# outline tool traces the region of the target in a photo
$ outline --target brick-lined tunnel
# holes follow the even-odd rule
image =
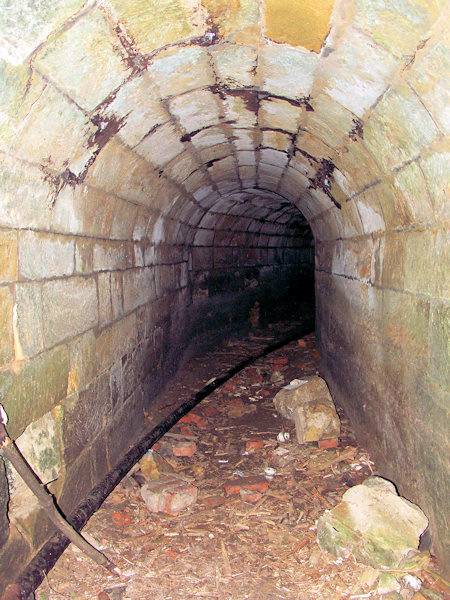
[[[448,432],[448,97],[444,81],[448,75],[447,10],[446,2],[407,2],[280,0],[173,0],[137,2],[133,0],[68,1],[8,4],[0,12],[1,119],[0,234],[0,400],[8,415],[8,430],[65,512],[70,512],[120,458],[186,351],[203,342],[218,339],[244,323],[258,300],[263,320],[273,312],[294,317],[300,302],[311,298],[315,280],[316,327],[322,359],[321,370],[335,398],[344,406],[357,432],[403,495],[420,505],[430,519],[436,555],[448,560],[449,477]],[[31,497],[2,465],[0,476],[0,585],[9,584],[52,532]]]

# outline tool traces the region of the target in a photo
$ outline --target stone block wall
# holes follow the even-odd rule
[[[323,373],[387,476],[393,477],[401,493],[421,505],[431,520],[437,553],[445,559],[448,553],[448,448],[445,431],[448,421],[448,117],[446,79],[448,74],[447,5],[443,0],[383,4],[377,1],[253,0],[223,6],[216,2],[106,0],[102,2],[63,0],[57,3],[17,3],[0,14],[0,400],[9,414],[9,430],[64,510],[70,510],[122,455],[133,436],[139,435],[152,399],[176,367],[190,344],[246,320],[256,300],[265,319],[272,307],[309,294],[314,246],[317,318]],[[9,564],[11,576],[49,534],[49,527],[7,466],[9,480],[0,468],[0,565]]]

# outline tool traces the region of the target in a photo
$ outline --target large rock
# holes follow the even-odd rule
[[[394,485],[390,482],[379,477],[371,477],[359,485],[350,488],[343,496],[342,502],[319,518],[317,525],[317,539],[320,546],[338,557],[345,557],[352,554],[361,562],[376,568],[384,567],[396,568],[409,552],[418,548],[420,536],[427,526],[428,520],[420,508],[398,495]]]
[[[276,394],[274,401],[276,409],[285,417],[295,422],[297,439],[300,444],[308,442],[332,438],[338,438],[340,434],[340,422],[326,383],[323,379],[317,376],[309,376],[301,379],[293,380]]]

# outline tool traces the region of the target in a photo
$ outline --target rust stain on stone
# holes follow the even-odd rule
[[[221,29],[228,23],[236,18],[241,8],[241,0],[202,0],[201,4],[208,11],[210,21],[215,24]]]
[[[333,196],[330,190],[333,179],[333,172],[336,167],[332,161],[327,159],[321,159],[320,164],[317,170],[313,179],[310,179],[311,183],[311,188],[316,189],[321,189],[330,199],[335,205],[339,209],[341,209],[341,205]]]
[[[329,31],[329,22],[334,3],[334,0],[292,0],[265,0],[266,33],[266,37],[276,42],[287,43],[293,46],[301,46],[309,50],[319,53]]]
[[[359,139],[363,139],[363,123],[360,119],[356,118],[353,119],[354,127],[350,130],[348,135],[351,140],[356,141]]]

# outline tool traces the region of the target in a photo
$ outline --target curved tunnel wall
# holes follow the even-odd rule
[[[311,279],[314,234],[317,323],[323,374],[384,472],[398,484],[401,493],[420,504],[430,518],[440,556],[448,555],[448,444],[447,440],[448,230],[448,112],[444,81],[448,65],[445,24],[449,14],[444,2],[408,1],[400,5],[359,0],[317,3],[306,0],[242,0],[237,2],[170,0],[155,2],[69,0],[2,11],[1,71],[0,282],[0,398],[10,418],[9,429],[44,482],[49,482],[63,510],[70,510],[126,451],[125,429],[134,432],[153,414],[150,399],[162,385],[194,334],[247,317],[250,305],[278,288]],[[1,476],[0,562],[18,569],[49,534],[50,528],[11,471],[8,482]]]

